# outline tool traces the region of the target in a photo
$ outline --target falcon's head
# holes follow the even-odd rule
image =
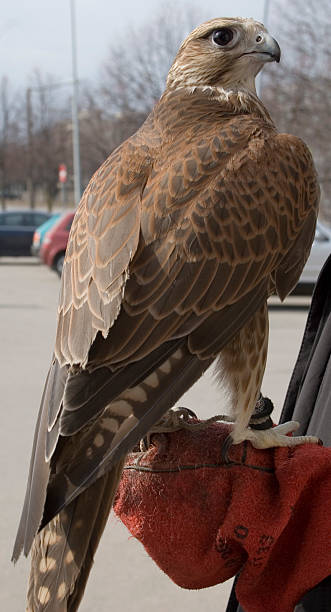
[[[280,61],[280,49],[278,43],[270,35],[262,24],[252,19],[238,18],[217,18],[209,21],[197,27],[183,42],[169,72],[167,84],[168,87],[185,86],[217,86],[226,89],[246,89],[255,93],[255,77],[266,62]]]

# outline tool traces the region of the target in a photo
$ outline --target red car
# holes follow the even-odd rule
[[[40,256],[43,262],[53,269],[61,276],[67,243],[71,226],[74,218],[74,212],[67,212],[62,215],[60,219],[45,236],[40,252]]]

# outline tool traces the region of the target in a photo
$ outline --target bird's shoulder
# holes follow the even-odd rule
[[[245,183],[245,168],[249,165],[257,167],[251,173],[256,176],[261,170],[261,159],[264,165],[266,157],[270,157],[277,132],[268,115],[264,115],[257,107],[237,103],[233,100],[214,98],[199,90],[190,93],[181,90],[170,93],[160,100],[153,113],[153,125],[158,134],[159,146],[155,148],[152,167],[142,194],[142,230],[146,242],[169,232],[170,227],[177,227],[183,223],[187,224],[188,217],[195,212],[197,205],[212,216],[215,211],[215,205],[227,205],[230,201],[227,192],[227,186],[234,176],[242,171]],[[235,197],[237,187],[232,190]]]

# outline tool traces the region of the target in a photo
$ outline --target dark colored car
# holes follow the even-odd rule
[[[0,212],[0,256],[22,256],[31,255],[30,251],[34,232],[36,228],[49,219],[50,214],[42,211],[30,210],[19,210],[15,211],[4,211]]]
[[[74,212],[69,212],[62,215],[60,219],[45,236],[40,252],[40,256],[43,262],[53,269],[61,276],[66,248],[69,236],[70,229],[74,218]]]

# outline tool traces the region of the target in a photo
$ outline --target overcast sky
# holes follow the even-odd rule
[[[1,50],[0,77],[6,75],[9,79],[12,86],[21,88],[27,86],[29,77],[37,67],[43,73],[52,74],[61,81],[71,78],[70,0],[8,0],[1,5],[0,22],[0,40]],[[140,25],[159,10],[161,5],[168,3],[161,0],[75,0],[79,78],[84,79],[91,79],[99,73],[102,63],[107,57],[109,45],[116,42],[116,37],[128,31],[128,44],[134,42],[130,37],[130,25]],[[202,20],[223,16],[242,16],[251,17],[263,21],[264,0],[193,0],[194,5],[201,8]],[[176,4],[189,8],[192,4],[192,0],[176,0]]]

